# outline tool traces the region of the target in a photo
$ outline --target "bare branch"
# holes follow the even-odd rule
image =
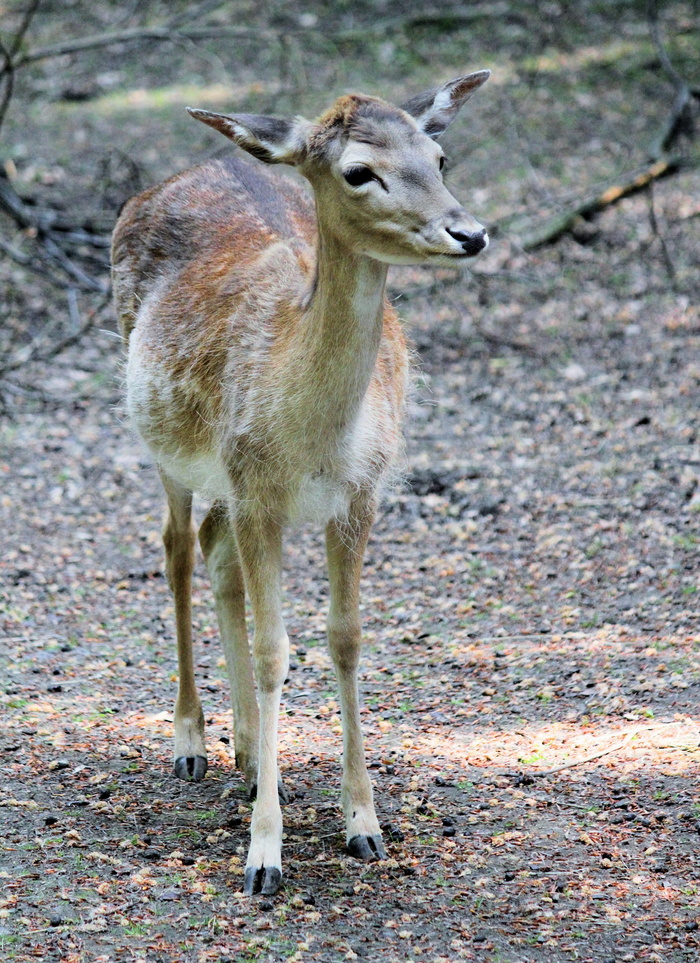
[[[520,242],[524,250],[532,250],[555,241],[574,226],[577,220],[589,217],[617,203],[622,199],[646,189],[650,183],[675,173],[687,165],[681,157],[668,157],[638,171],[615,183],[603,191],[583,200],[570,209],[555,215],[534,228],[521,235]],[[511,227],[511,231],[518,234],[517,227]]]
[[[4,61],[3,66],[0,70],[0,83],[3,83],[4,87],[0,104],[0,127],[1,129],[14,89],[14,66],[11,54],[0,38],[0,54]]]
[[[4,171],[0,170],[0,210],[4,210],[22,230],[31,230],[41,253],[52,264],[57,266],[84,290],[102,292],[107,291],[107,286],[101,281],[89,275],[69,257],[63,249],[63,245],[73,248],[77,243],[90,244],[98,248],[109,247],[109,239],[82,230],[80,225],[70,222],[61,222],[56,213],[52,211],[32,211],[21,199]],[[18,263],[23,263],[24,256],[19,252],[10,253]],[[61,223],[67,223],[68,229],[64,230]]]
[[[677,283],[677,275],[665,238],[661,232],[659,226],[655,208],[654,182],[652,180],[648,186],[648,198],[649,204],[648,211],[650,224],[653,235],[659,242],[666,271],[672,288],[676,291]]]
[[[85,319],[81,318],[77,298],[77,293],[73,287],[67,287],[66,292],[69,316],[72,324],[72,329],[70,333],[47,348],[42,349],[43,343],[41,339],[37,339],[27,346],[19,351],[0,368],[0,381],[8,375],[32,362],[45,362],[51,360],[58,355],[81,340],[94,323],[111,299],[111,292],[106,292],[97,305],[89,313]]]
[[[687,85],[684,79],[678,72],[673,65],[662,41],[659,21],[658,0],[648,0],[647,11],[652,39],[660,62],[664,70],[675,87],[683,87],[687,89]]]
[[[18,28],[11,42],[7,46],[0,38],[0,52],[4,62],[0,72],[0,81],[4,82],[4,88],[0,105],[0,128],[1,128],[13,93],[15,65],[14,59],[21,47],[22,41],[38,8],[40,0],[29,0]]]
[[[124,30],[81,38],[30,50],[14,59],[14,69],[29,63],[73,53],[124,43],[147,40],[160,41],[174,41],[186,39],[208,39],[220,37],[254,37],[262,39],[278,39],[279,33],[275,31],[241,27],[229,27],[221,25],[205,27],[196,27],[173,29],[168,26],[129,28]]]
[[[13,57],[18,53],[23,39],[39,6],[40,0],[29,0],[18,29],[9,47],[9,54]]]
[[[177,29],[187,23],[199,20],[223,5],[224,0],[205,0],[197,6],[188,8],[186,11],[174,17],[167,21],[167,26],[172,30]]]

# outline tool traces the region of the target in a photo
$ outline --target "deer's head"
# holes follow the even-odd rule
[[[415,97],[398,107],[376,98],[353,94],[341,97],[316,121],[243,114],[231,116],[187,108],[193,116],[224,134],[261,161],[292,164],[312,183],[316,196],[319,219],[325,231],[331,231],[356,252],[387,263],[453,265],[475,256],[489,244],[486,231],[453,197],[443,183],[444,154],[437,141],[473,92],[486,82],[491,72],[484,70],[457,79]]]

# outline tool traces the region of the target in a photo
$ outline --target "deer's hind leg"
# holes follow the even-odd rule
[[[255,796],[257,785],[259,729],[259,712],[256,696],[252,662],[246,629],[244,580],[234,534],[224,503],[215,503],[200,526],[199,540],[206,561],[215,600],[220,631],[227,666],[233,715],[235,756],[237,766],[244,775],[251,797]]]
[[[204,736],[204,719],[201,705],[195,686],[192,643],[191,602],[191,585],[195,559],[195,531],[192,521],[192,493],[161,471],[161,479],[168,499],[168,512],[163,530],[167,578],[173,594],[175,607],[179,683],[174,715],[174,771],[179,778],[200,781],[207,771],[207,757]]]
[[[347,520],[333,519],[326,528],[326,541],[330,587],[330,608],[328,622],[329,645],[339,685],[343,734],[343,772],[341,788],[341,800],[345,816],[347,846],[353,856],[364,859],[386,858],[386,854],[374,806],[372,788],[367,771],[360,723],[357,673],[361,646],[361,627],[359,607],[359,585],[364,554],[375,510],[371,496],[360,496],[352,503]]]

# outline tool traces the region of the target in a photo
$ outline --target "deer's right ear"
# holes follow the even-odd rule
[[[452,122],[462,106],[471,95],[489,79],[491,71],[481,70],[459,78],[439,87],[433,88],[412,98],[407,102],[401,105],[402,109],[414,117],[420,129],[436,141]]]
[[[267,163],[284,163],[296,166],[305,157],[307,134],[312,125],[305,118],[298,117],[291,120],[263,115],[242,114],[231,116],[188,107],[187,110],[191,116],[220,132],[255,157]]]

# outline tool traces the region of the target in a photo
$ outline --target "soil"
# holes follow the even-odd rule
[[[700,433],[700,288],[700,176],[692,169],[656,185],[652,220],[647,194],[627,199],[549,247],[525,255],[507,221],[561,207],[616,171],[633,167],[673,99],[648,64],[650,49],[637,7],[618,3],[623,23],[618,47],[606,40],[605,4],[591,3],[547,26],[532,3],[479,26],[416,27],[410,43],[397,34],[336,62],[319,40],[330,11],[308,4],[315,23],[305,84],[292,46],[293,91],[279,96],[317,112],[347,85],[389,95],[449,72],[467,39],[474,67],[494,65],[494,89],[450,135],[451,187],[485,221],[505,225],[470,276],[420,269],[395,269],[390,284],[415,345],[415,390],[409,412],[404,482],[387,492],[369,545],[363,583],[363,728],[389,859],[367,865],[346,854],[338,799],[341,737],[337,694],[324,637],[328,592],[319,531],[289,532],[286,551],[286,616],[293,654],[280,722],[280,759],[285,788],[284,888],[276,897],[246,899],[241,891],[252,806],[233,764],[226,674],[208,582],[200,559],[193,586],[197,676],[205,708],[210,768],[202,784],[184,784],[171,775],[172,708],[176,686],[172,602],[165,582],[159,532],[163,501],[156,472],[121,415],[121,356],[111,316],[49,365],[34,364],[11,381],[2,431],[0,631],[2,637],[0,833],[0,951],[6,961],[335,961],[534,963],[647,961],[689,963],[700,957],[700,714]],[[119,142],[148,183],[222,145],[179,118],[180,96],[164,48],[101,54],[33,67],[17,96],[33,146],[22,158],[18,107],[6,124],[20,185],[47,203],[72,194],[106,211],[134,188],[126,165],[98,202],[90,190],[99,162]],[[5,262],[4,336],[20,346],[65,306],[65,294],[16,264]],[[234,82],[248,85],[257,68],[252,53],[231,64],[213,41],[204,61],[178,51],[208,107],[220,56]],[[679,64],[690,64],[694,4],[676,4],[669,27]],[[65,67],[74,85],[100,73],[90,97],[50,100],[67,86]],[[32,42],[51,42],[60,16],[49,3]],[[109,26],[109,4],[92,4],[88,30]],[[344,10],[335,28],[372,23],[369,5],[352,16]],[[246,88],[254,110],[268,96]],[[124,72],[109,93],[103,74]],[[151,107],[138,115],[140,89]],[[80,129],[90,146],[75,152]],[[165,7],[151,4],[154,23]]]

